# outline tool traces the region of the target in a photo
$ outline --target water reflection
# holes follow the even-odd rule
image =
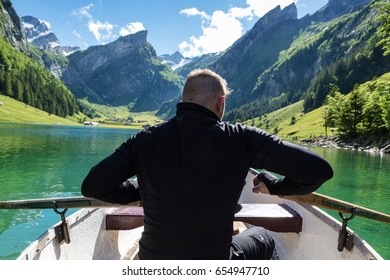
[[[109,154],[132,134],[136,133],[136,130],[95,128],[96,127],[68,127],[56,126],[0,123],[0,200],[14,200],[51,197],[80,195],[80,186],[83,179],[91,167],[101,159]],[[42,232],[55,223],[59,221],[59,216],[51,210],[0,210],[0,259],[8,259],[18,255],[30,242],[40,236]]]
[[[355,151],[336,149],[314,148],[317,152],[325,157],[333,167],[335,174],[333,178],[317,191],[318,192],[355,204],[384,213],[390,214],[390,206],[389,202],[390,196],[390,154],[379,154],[360,151]],[[348,225],[364,239],[370,243],[385,259],[390,259],[390,242],[389,225],[384,223],[357,217],[350,221]],[[325,210],[330,214],[337,219],[340,220],[336,212]]]

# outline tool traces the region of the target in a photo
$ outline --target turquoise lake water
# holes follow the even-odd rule
[[[78,127],[0,123],[0,200],[12,200],[66,196],[80,196],[80,186],[83,179],[92,166],[109,154],[124,141],[138,131],[127,129],[115,129],[95,127]],[[385,213],[390,213],[390,155],[326,148],[312,148],[329,161],[333,167],[335,172],[334,178],[322,186],[318,192],[340,199]],[[0,259],[6,260],[15,259],[25,247],[39,236],[49,227],[59,221],[59,216],[51,210],[0,210]],[[348,225],[364,239],[386,259],[390,259],[390,225],[357,217],[350,221]],[[338,214],[331,211],[326,211],[338,219]],[[71,213],[76,210],[70,210],[66,213]]]

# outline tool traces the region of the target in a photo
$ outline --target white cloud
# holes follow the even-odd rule
[[[119,35],[117,30],[118,26],[106,21],[103,22],[97,19],[92,15],[90,11],[95,5],[91,3],[86,6],[73,10],[71,14],[81,19],[87,20],[87,24],[88,29],[99,43],[107,43],[107,41],[115,39],[119,36],[126,36],[124,35],[132,34],[145,29],[142,22],[133,22],[129,23],[125,26],[119,29]],[[76,31],[73,31],[72,34],[81,39],[80,33]]]
[[[229,9],[229,14],[230,12],[231,16],[239,19],[244,18],[246,18],[251,20],[253,17],[253,11],[249,7],[245,8],[234,7]]]
[[[247,7],[231,7],[228,12],[218,11],[214,11],[210,17],[205,11],[200,11],[196,8],[190,8],[181,10],[180,13],[189,16],[200,16],[202,20],[201,27],[203,34],[198,37],[191,36],[188,41],[184,41],[179,44],[179,51],[186,57],[190,57],[199,56],[203,54],[222,51],[226,49],[230,46],[243,35],[244,31],[242,20],[251,20],[260,18],[269,11],[279,5],[283,8],[294,2],[296,3],[299,0],[271,0],[267,1],[253,0],[246,0]]]
[[[121,36],[125,36],[131,34],[137,33],[138,31],[145,30],[143,23],[139,22],[133,22],[129,23],[124,27],[121,28],[119,32],[119,33]]]
[[[179,46],[180,51],[184,56],[189,57],[199,56],[206,53],[210,53],[222,51],[224,50],[236,41],[242,34],[243,29],[242,25],[239,20],[233,17],[228,14],[221,11],[215,11],[211,17],[210,23],[206,26],[202,26],[203,34],[197,38],[191,35],[189,42],[182,42]]]
[[[188,9],[184,9],[179,12],[180,14],[184,14],[188,16],[193,16],[200,15],[201,17],[201,18],[210,20],[211,18],[206,12],[202,11],[200,11],[196,8],[186,8]]]
[[[81,39],[82,36],[75,30],[74,31],[73,29],[72,34],[79,39]]]
[[[110,23],[106,22],[101,22],[98,20],[90,20],[88,23],[88,27],[89,31],[93,34],[98,42],[102,42],[103,40],[107,40],[115,38],[115,36],[112,31],[113,31],[114,25]]]
[[[87,23],[88,29],[94,36],[98,42],[102,42],[102,40],[110,39],[114,38],[113,31],[114,25],[110,23],[106,22],[102,22],[98,20],[94,19],[94,18],[90,12],[90,9],[94,7],[94,4],[91,3],[86,6],[76,9],[73,10],[71,14],[81,19],[87,19],[88,21]],[[81,35],[76,31],[71,32],[77,37],[81,39]]]
[[[222,11],[215,11],[211,16],[200,14],[203,19],[209,19],[206,23],[204,20],[202,27],[203,34],[199,37],[191,36],[188,43],[186,40],[179,45],[180,52],[186,57],[192,57],[201,55],[207,53],[223,51],[242,35],[243,29],[241,22],[230,14]]]
[[[91,19],[93,18],[89,11],[94,5],[94,4],[90,3],[92,4],[87,5],[87,6],[76,9],[73,10],[71,14],[80,18],[84,18]]]

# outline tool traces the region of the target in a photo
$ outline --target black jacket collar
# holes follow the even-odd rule
[[[195,116],[202,116],[215,119],[215,120],[220,121],[220,120],[217,115],[210,110],[205,107],[195,103],[187,102],[181,102],[177,104],[177,107],[176,116],[192,115]]]

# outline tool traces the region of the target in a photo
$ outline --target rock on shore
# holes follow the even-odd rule
[[[319,137],[310,139],[306,139],[302,141],[305,144],[310,145],[308,146],[326,147],[338,148],[354,150],[358,150],[376,153],[390,153],[390,138],[385,137],[383,138],[367,138],[365,139],[361,138],[348,140],[344,140],[339,138],[328,136],[321,136]]]

